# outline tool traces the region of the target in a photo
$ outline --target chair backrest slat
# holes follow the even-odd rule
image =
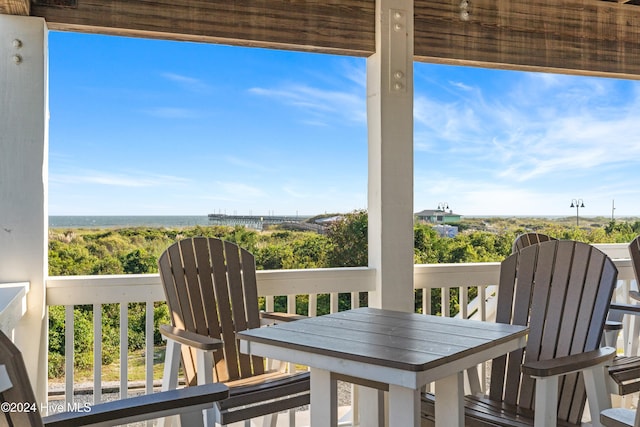
[[[545,234],[539,233],[532,232],[528,233],[524,233],[517,236],[512,245],[512,253],[520,250],[528,246],[551,240],[556,240],[556,239]]]
[[[245,378],[264,372],[264,360],[259,357],[251,357],[240,353],[236,337],[236,332],[260,326],[255,271],[255,260],[252,254],[233,243],[214,238],[196,237],[182,240],[170,246],[159,259],[159,269],[170,309],[174,326],[222,340],[224,344],[223,350],[214,353],[216,381],[226,381]],[[187,348],[182,354],[185,374],[188,384],[195,384],[195,354]]]
[[[189,317],[193,323],[190,330],[202,335],[208,335],[208,329],[205,318],[202,298],[200,294],[200,288],[199,277],[201,274],[196,263],[196,258],[192,241],[181,241],[179,245],[186,286],[187,287],[179,289],[179,292],[188,292],[183,297],[183,301],[188,301],[189,306],[185,305],[183,312],[184,317]],[[203,271],[202,275],[206,275],[207,271]],[[200,266],[204,270],[204,266]]]
[[[255,261],[254,256],[247,250],[240,248],[241,262],[242,278],[245,300],[245,304],[247,327],[249,329],[257,328],[261,326],[258,303],[257,284],[256,280]],[[254,374],[260,374],[264,373],[264,365],[262,357],[251,356],[252,369]]]
[[[498,304],[496,321],[505,323],[528,324],[530,329],[524,355],[524,361],[545,360],[596,349],[599,345],[611,297],[616,283],[617,271],[612,261],[599,250],[585,243],[553,240],[526,246],[516,251],[501,264]],[[515,404],[524,409],[533,409],[535,381],[519,372],[519,365],[522,360],[522,353],[515,352],[509,355],[506,364],[503,358],[494,360],[491,375],[490,398],[510,404]],[[586,399],[583,382],[576,373],[564,377],[560,384],[558,419],[577,424],[582,415]]]
[[[242,331],[247,329],[247,324],[246,307],[244,297],[244,285],[242,281],[241,266],[238,247],[230,242],[224,242],[225,252],[228,271],[229,289],[234,325],[234,342],[235,340],[235,332]],[[244,378],[252,375],[250,355],[238,353],[237,358],[240,370],[240,376]]]

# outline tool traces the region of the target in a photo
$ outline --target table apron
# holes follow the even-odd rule
[[[412,371],[369,363],[344,359],[337,356],[332,356],[288,348],[274,344],[267,344],[240,339],[240,350],[244,353],[270,358],[312,367],[350,376],[413,389],[417,389],[427,384],[465,370],[486,361],[523,347],[526,345],[526,336],[520,336],[477,352],[473,353],[437,367],[423,371]]]

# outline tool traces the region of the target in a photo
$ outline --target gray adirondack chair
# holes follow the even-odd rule
[[[41,418],[40,407],[35,398],[21,353],[6,335],[0,331],[0,401],[3,407],[0,416],[0,426],[37,427],[111,426],[152,419],[169,415],[190,412],[195,415],[191,422],[203,421],[202,411],[213,406],[213,402],[226,398],[228,394],[228,388],[222,384],[210,384],[187,389],[182,389],[140,396],[94,405],[85,411],[63,412]]]
[[[609,395],[605,387],[606,367],[615,355],[615,349],[600,347],[602,333],[617,275],[617,268],[605,254],[588,244],[570,241],[547,241],[518,250],[501,263],[496,322],[529,325],[530,330],[526,348],[492,361],[489,395],[473,395],[465,397],[465,412],[466,426],[523,426],[532,425],[550,427],[555,425],[580,426],[588,390],[590,410],[597,426],[601,411],[610,405]],[[432,395],[423,395],[423,425],[433,425],[434,408]]]
[[[609,369],[609,373],[613,381],[612,388],[617,394],[626,395],[640,391],[640,357],[636,355],[629,355],[627,356],[620,356],[615,359],[614,363]],[[610,314],[614,319],[621,322],[625,314],[632,315],[636,321],[636,325],[640,325],[640,322],[637,321],[640,314],[640,304],[631,304],[611,303]],[[640,236],[637,236],[629,245],[629,252],[635,274],[636,282],[640,284]],[[633,291],[631,296],[636,300],[640,298],[638,291]],[[637,327],[633,330],[637,333]]]
[[[629,356],[617,356],[609,368],[609,373],[611,380],[608,384],[611,392],[622,396],[640,391],[640,356],[633,355]],[[623,315],[633,315],[637,326],[639,325],[638,318],[640,314],[640,304],[611,303],[605,329],[605,343],[610,346],[615,346],[619,333],[622,328]],[[533,244],[555,239],[544,234],[538,233],[525,233],[516,238],[513,245],[513,250],[516,251]],[[640,283],[640,239],[638,235],[629,245],[629,252],[637,282]],[[640,300],[640,291],[630,291],[631,299]]]
[[[261,326],[261,317],[269,322],[295,320],[301,316],[259,312],[254,256],[233,243],[214,238],[196,237],[182,240],[170,246],[159,258],[159,269],[172,319],[172,326],[162,325],[161,332],[168,340],[163,389],[176,388],[180,359],[188,385],[222,382],[230,387],[230,398],[217,403],[208,416],[208,424],[218,423],[223,425],[264,416],[310,404],[310,378],[308,372],[288,373],[282,370],[267,370],[263,358],[241,354],[235,336],[236,332]],[[275,424],[275,417],[271,417],[271,422]]]

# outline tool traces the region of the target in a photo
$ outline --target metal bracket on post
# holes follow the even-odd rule
[[[407,12],[399,9],[390,9],[389,22],[389,64],[390,68],[389,73],[389,89],[391,93],[407,93],[407,57],[406,57],[408,38],[407,27]]]

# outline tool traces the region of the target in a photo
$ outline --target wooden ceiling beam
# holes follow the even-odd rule
[[[235,45],[270,47],[360,56],[370,55],[374,49],[374,12],[375,0],[155,0],[151,1],[125,0],[33,0],[31,14],[45,18],[49,28],[54,30],[87,32],[127,36],[211,42]],[[64,8],[57,5],[66,2],[70,5]]]
[[[472,65],[496,68],[554,72],[640,79],[640,6],[597,0],[415,0],[415,49],[416,61]]]
[[[511,69],[608,76],[640,79],[640,6],[614,1],[590,0],[415,0],[415,57],[417,61]],[[31,15],[45,18],[50,29],[177,40],[185,40],[331,53],[366,57],[374,52],[375,0],[45,0],[32,0]],[[25,0],[0,0],[0,7],[14,9]]]
[[[0,14],[16,15],[20,15],[27,16],[30,14],[30,4],[29,0],[0,0]]]

